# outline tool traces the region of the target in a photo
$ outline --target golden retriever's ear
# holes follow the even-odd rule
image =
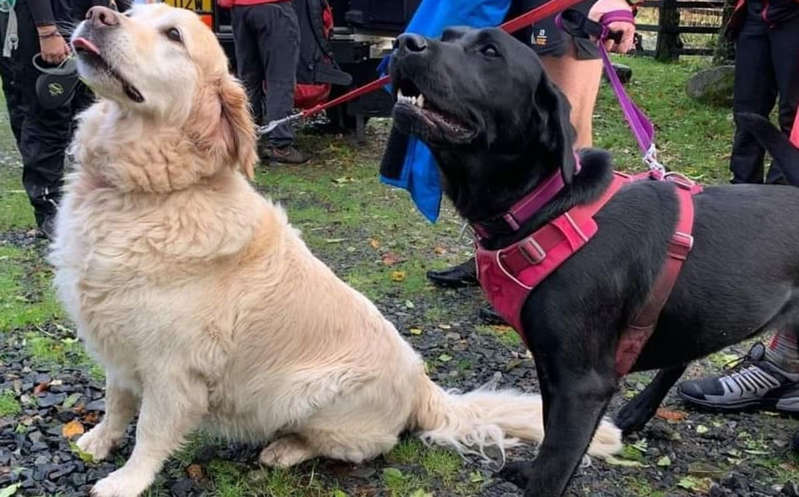
[[[242,86],[239,82],[229,76],[223,78],[220,87],[220,94],[222,120],[221,124],[224,143],[231,157],[235,159],[243,173],[251,180],[254,176],[254,166],[257,161],[255,127],[249,107],[247,96]]]
[[[218,80],[205,86],[198,91],[192,111],[187,124],[188,135],[201,151],[210,158],[216,158],[217,168],[221,165],[238,166],[243,174],[252,179],[254,175],[254,166],[256,162],[255,144],[256,140],[254,123],[249,108],[246,94],[242,86],[232,76],[225,74]]]

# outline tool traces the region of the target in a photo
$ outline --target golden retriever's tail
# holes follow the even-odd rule
[[[420,435],[423,441],[451,447],[463,454],[479,454],[486,458],[485,447],[496,446],[504,462],[505,449],[523,442],[541,443],[544,435],[542,416],[542,401],[539,395],[525,394],[510,390],[495,390],[491,384],[465,394],[444,391],[425,375],[419,393],[415,415],[416,427],[422,431]],[[620,429],[606,419],[601,422],[588,449],[588,455],[606,457],[618,452],[622,447]]]

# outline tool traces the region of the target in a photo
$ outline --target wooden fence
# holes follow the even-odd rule
[[[717,53],[716,43],[725,17],[725,5],[730,6],[725,1],[713,0],[647,0],[638,6],[642,8],[653,8],[658,10],[657,24],[646,24],[646,20],[638,20],[636,30],[640,33],[656,33],[656,43],[654,49],[643,48],[639,43],[636,53],[655,56],[659,60],[675,60],[681,55],[713,55]],[[697,34],[705,35],[708,42],[701,46],[691,46],[691,40],[684,40],[686,34],[690,35]]]

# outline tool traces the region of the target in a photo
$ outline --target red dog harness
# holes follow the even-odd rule
[[[476,258],[478,278],[486,296],[495,309],[522,336],[521,310],[530,292],[595,235],[598,229],[594,216],[625,184],[647,178],[668,181],[675,185],[679,208],[679,214],[674,234],[668,244],[666,260],[643,306],[621,335],[616,354],[616,371],[622,377],[631,369],[654,330],[658,317],[670,294],[678,276],[682,265],[693,245],[692,233],[694,209],[692,196],[702,190],[702,186],[674,173],[667,174],[662,179],[650,173],[635,176],[614,172],[612,182],[598,199],[591,203],[573,207],[520,241],[499,250],[487,250],[481,246],[480,239],[487,237],[488,229],[479,223],[473,225],[476,235]],[[565,186],[558,170],[502,216],[506,224],[515,230],[555,196]]]

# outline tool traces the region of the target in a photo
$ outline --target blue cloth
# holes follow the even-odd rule
[[[452,26],[468,26],[476,28],[497,26],[503,21],[510,6],[511,0],[423,0],[414,14],[405,31],[419,34],[432,38],[440,37],[445,28]],[[429,221],[435,222],[439,214],[442,191],[437,166],[429,148],[416,137],[410,136],[401,174],[399,178],[390,178],[381,174],[381,181],[392,186],[408,190],[416,206]],[[379,71],[384,75],[388,65],[388,57],[380,64]]]

